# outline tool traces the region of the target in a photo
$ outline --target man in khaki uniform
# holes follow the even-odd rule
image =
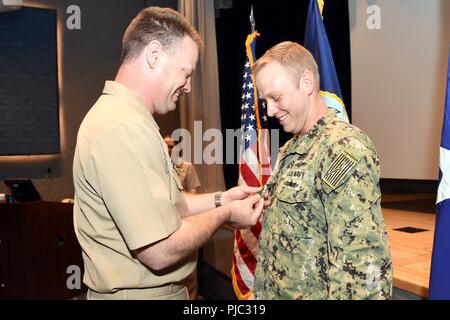
[[[89,288],[88,299],[188,299],[185,280],[195,267],[195,262],[187,258],[213,235],[222,224],[227,223],[236,228],[248,228],[256,223],[262,211],[263,201],[258,195],[249,196],[258,188],[234,188],[222,193],[193,195],[179,193],[182,188],[171,164],[167,149],[152,114],[164,114],[175,109],[179,94],[190,92],[190,82],[203,43],[198,34],[179,13],[173,10],[151,7],[141,11],[128,27],[123,38],[122,61],[115,81],[107,81],[101,96],[85,117],[78,132],[73,168],[75,192],[74,219],[75,232],[82,248],[85,269],[84,282]]]
[[[390,299],[392,292],[392,266],[388,240],[380,205],[379,177],[380,173],[378,157],[374,146],[366,134],[359,129],[339,119],[334,111],[329,110],[322,99],[319,90],[320,81],[317,65],[312,56],[304,47],[292,42],[283,42],[272,48],[254,64],[258,94],[266,101],[268,114],[277,118],[285,131],[293,133],[294,137],[280,150],[274,174],[268,182],[270,204],[264,216],[255,280],[255,294],[258,299]]]

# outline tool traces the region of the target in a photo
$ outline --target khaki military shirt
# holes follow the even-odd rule
[[[74,219],[75,231],[82,248],[85,269],[84,282],[94,292],[102,294],[112,294],[121,290],[148,289],[144,292],[147,298],[152,296],[152,288],[164,286],[182,281],[195,267],[195,262],[177,265],[166,272],[154,273],[139,262],[131,251],[166,238],[181,226],[181,218],[176,206],[181,199],[180,192],[181,187],[174,171],[164,142],[155,121],[140,99],[120,83],[107,81],[102,95],[85,117],[79,129],[73,167],[75,191]],[[128,292],[124,297],[140,297],[136,292]]]
[[[255,294],[258,299],[389,299],[392,292],[392,266],[387,234],[380,205],[379,162],[375,147],[364,132],[336,117],[335,111],[330,111],[306,134],[292,138],[280,151],[276,172],[269,180],[270,204],[264,215],[263,227],[259,242],[260,247],[255,278]]]
[[[194,166],[192,163],[184,161],[181,160],[175,164],[175,169],[178,175],[180,182],[183,187],[184,191],[190,191],[191,189],[195,189],[200,187],[201,186],[200,181]]]

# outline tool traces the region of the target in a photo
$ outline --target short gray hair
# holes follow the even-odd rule
[[[185,36],[189,36],[197,45],[200,52],[204,46],[203,41],[197,31],[187,21],[184,16],[172,9],[168,8],[153,7],[149,7],[144,9],[137,15],[126,29],[122,42],[122,49],[121,64],[128,62],[137,57],[150,42],[156,40],[160,42],[165,50],[170,51],[180,43]]]

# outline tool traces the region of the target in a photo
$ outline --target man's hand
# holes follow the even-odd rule
[[[222,205],[225,205],[235,200],[240,200],[245,199],[249,196],[254,194],[259,191],[262,190],[262,187],[237,186],[237,187],[232,188],[222,193]]]
[[[261,190],[256,193],[259,195],[259,196],[264,198],[264,209],[267,209],[270,203],[268,195],[268,190],[267,183]]]
[[[238,229],[245,229],[250,228],[255,225],[258,221],[261,215],[263,208],[265,199],[256,194],[244,200],[235,200],[229,204],[231,213],[229,223],[233,228]]]

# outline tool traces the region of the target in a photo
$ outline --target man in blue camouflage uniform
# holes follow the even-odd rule
[[[339,119],[335,111],[327,108],[319,93],[320,80],[317,65],[312,56],[304,47],[292,42],[284,42],[275,46],[256,62],[254,68],[258,93],[266,101],[268,116],[276,116],[285,131],[295,134],[280,151],[274,174],[268,183],[270,205],[265,212],[255,279],[255,294],[257,299],[390,299],[392,292],[392,266],[389,245],[380,205],[379,177],[380,173],[378,157],[374,146],[366,134],[359,129]]]

